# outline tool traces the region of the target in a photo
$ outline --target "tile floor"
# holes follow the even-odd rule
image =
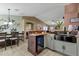
[[[0,48],[0,56],[33,56],[30,52],[29,53],[27,49],[28,45],[27,42],[28,44],[28,40],[26,40],[23,42],[21,41],[19,46],[18,47],[15,45],[13,45],[12,49],[9,45],[6,50],[4,48]],[[38,56],[64,56],[62,54],[52,51],[48,49],[46,49],[42,51]]]

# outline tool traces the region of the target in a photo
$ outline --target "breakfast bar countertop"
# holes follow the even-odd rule
[[[34,33],[29,35],[30,36],[36,36],[43,35],[47,35],[49,33]]]

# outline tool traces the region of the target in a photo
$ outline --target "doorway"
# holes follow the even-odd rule
[[[29,31],[33,30],[33,23],[29,22],[27,22],[26,25],[26,39],[28,39]]]

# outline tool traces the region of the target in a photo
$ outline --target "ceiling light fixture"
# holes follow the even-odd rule
[[[10,18],[10,10],[12,9],[8,9],[8,22],[4,22],[5,25],[12,25],[12,22]]]

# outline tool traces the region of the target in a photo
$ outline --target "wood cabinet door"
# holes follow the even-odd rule
[[[32,36],[30,36],[28,40],[28,48],[32,53],[36,53],[36,37]]]
[[[54,42],[55,48],[54,49],[59,52],[63,53],[63,44],[64,46],[63,41],[54,40],[55,44]]]
[[[65,13],[74,13],[78,11],[78,4],[74,3],[70,4],[65,6]]]
[[[77,47],[76,43],[64,42],[64,48],[65,46],[64,53],[65,54],[73,56],[76,56],[77,55],[76,51],[77,53]]]

